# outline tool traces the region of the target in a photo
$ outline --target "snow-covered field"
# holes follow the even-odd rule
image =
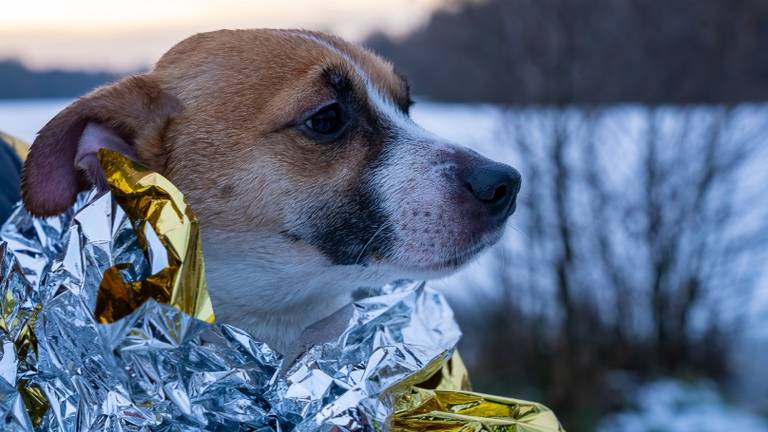
[[[768,424],[764,419],[729,405],[707,384],[692,385],[671,381],[664,381],[647,385],[639,390],[636,396],[636,409],[614,415],[603,422],[600,430],[604,432],[623,431],[667,431],[671,432],[702,431],[720,431],[767,432]],[[426,128],[438,134],[474,149],[494,159],[515,165],[516,159],[511,147],[500,141],[502,113],[494,106],[417,103],[413,113],[414,118]],[[754,395],[762,407],[768,406],[768,374],[765,369],[768,361],[768,281],[763,281],[761,297],[752,306],[752,333],[744,338],[747,348],[737,357],[736,364],[743,368],[742,393]],[[55,114],[69,104],[71,100],[0,101],[0,130],[30,142],[34,139],[35,133]],[[457,275],[434,283],[456,298],[467,298],[462,289],[468,280],[479,281],[481,285],[494,285],[488,283],[493,276],[489,257],[481,257]],[[632,109],[623,108],[616,117],[625,123],[632,118]],[[515,241],[521,234],[509,229],[503,241]]]

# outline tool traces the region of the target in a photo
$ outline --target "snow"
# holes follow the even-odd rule
[[[598,427],[597,432],[722,432],[727,431],[750,432],[768,432],[768,420],[725,402],[712,383],[704,382],[689,383],[673,380],[661,380],[644,385],[636,391],[634,399],[635,409],[614,414],[605,418]]]

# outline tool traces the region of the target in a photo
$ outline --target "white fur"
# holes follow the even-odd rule
[[[304,328],[343,307],[351,301],[351,293],[359,288],[379,286],[392,280],[394,274],[380,267],[344,266],[333,265],[311,246],[303,244],[304,251],[296,252],[297,244],[274,234],[256,232],[236,233],[220,231],[203,231],[204,255],[206,259],[206,275],[209,285],[216,288],[210,290],[218,321],[235,325],[250,331],[257,339],[265,341],[281,352],[285,353]]]

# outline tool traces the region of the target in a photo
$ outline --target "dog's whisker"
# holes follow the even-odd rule
[[[289,235],[293,234],[297,231],[305,226],[306,224],[315,219],[315,216],[322,210],[327,206],[325,205],[318,207],[314,210],[308,215],[304,218],[295,226],[291,228],[279,232],[284,235]]]
[[[521,235],[525,240],[525,241],[530,242],[531,240],[530,236],[525,232],[517,227],[513,224],[509,224],[508,226],[515,231]]]
[[[360,260],[363,256],[367,248],[371,245],[375,238],[389,223],[388,221],[383,223],[380,226],[374,233],[362,249],[360,253],[355,261],[355,265],[357,265],[360,261]]]

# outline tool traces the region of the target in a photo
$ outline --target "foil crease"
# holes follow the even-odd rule
[[[82,193],[71,210],[54,218],[38,219],[19,207],[1,230],[0,253],[0,429],[16,431],[219,431],[244,430],[267,431],[491,430],[548,432],[562,430],[552,412],[538,404],[468,392],[468,376],[454,350],[461,334],[444,296],[420,283],[404,281],[383,287],[372,297],[356,301],[346,329],[335,341],[312,347],[291,363],[244,331],[225,324],[215,324],[205,285],[196,218],[171,182],[111,152],[99,155],[111,190],[105,194],[94,190]]]

